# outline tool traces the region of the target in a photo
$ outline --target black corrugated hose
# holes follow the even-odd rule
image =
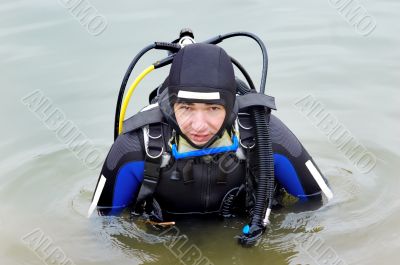
[[[265,230],[263,220],[266,213],[266,207],[270,208],[273,200],[275,183],[274,178],[274,166],[272,144],[269,125],[270,109],[266,109],[263,107],[254,107],[251,111],[256,131],[256,145],[258,174],[257,179],[258,180],[256,192],[256,202],[253,211],[253,215],[249,225],[249,229],[248,233],[243,233],[239,238],[240,243],[246,246],[250,246],[256,243]],[[237,79],[237,89],[240,94],[252,93],[255,90],[250,90],[242,80]],[[268,207],[267,204],[267,199],[268,201]]]

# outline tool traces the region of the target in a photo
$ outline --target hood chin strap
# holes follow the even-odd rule
[[[239,146],[239,142],[238,138],[236,134],[230,135],[225,131],[222,137],[215,141],[214,144],[207,148],[197,149],[188,143],[185,139],[181,139],[178,147],[176,143],[171,144],[172,154],[175,159],[180,159],[190,157],[196,157],[215,154],[228,152],[232,151],[236,152]]]

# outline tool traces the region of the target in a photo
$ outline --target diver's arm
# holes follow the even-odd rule
[[[114,214],[118,213],[131,204],[135,199],[143,179],[144,167],[144,157],[142,145],[138,132],[134,131],[129,133],[120,135],[113,144],[108,154],[101,171],[93,198],[92,204],[96,203],[96,199],[98,198],[97,208],[101,214]]]
[[[320,198],[322,193],[324,193],[328,199],[332,198],[332,193],[327,184],[321,172],[309,154],[297,138],[288,128],[285,124],[276,117],[271,115],[270,125],[271,131],[271,136],[273,147],[275,176],[279,184],[290,194],[302,200],[307,200],[313,198]]]

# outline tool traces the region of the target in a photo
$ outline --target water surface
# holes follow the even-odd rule
[[[3,94],[0,100],[2,128],[0,142],[0,198],[2,205],[0,216],[0,264],[41,264],[50,262],[42,248],[35,249],[29,245],[33,236],[47,238],[51,244],[47,252],[58,247],[74,264],[178,264],[177,250],[171,247],[171,234],[150,230],[141,222],[131,223],[129,216],[85,218],[100,168],[91,168],[48,124],[39,112],[33,112],[21,101],[36,90],[51,101],[50,110],[58,108],[85,136],[90,143],[90,149],[105,155],[112,143],[114,111],[119,85],[130,60],[144,46],[154,41],[170,41],[176,38],[180,29],[189,26],[194,30],[197,40],[203,40],[218,34],[239,30],[253,31],[264,40],[268,48],[270,61],[266,92],[276,97],[278,109],[276,115],[289,126],[312,155],[330,182],[335,198],[317,211],[301,211],[293,207],[273,212],[271,227],[258,247],[245,249],[236,244],[234,237],[240,233],[243,220],[207,221],[184,223],[178,226],[180,234],[189,238],[183,249],[194,246],[214,264],[332,264],[336,259],[346,264],[391,264],[396,262],[400,245],[398,225],[400,202],[396,167],[399,163],[399,97],[400,37],[400,4],[393,0],[357,2],[376,20],[376,28],[367,37],[358,32],[328,0],[303,2],[295,1],[195,1],[144,2],[122,1],[116,3],[90,2],[107,20],[107,28],[97,36],[92,36],[60,1],[3,0],[0,4],[0,83]],[[376,166],[369,173],[362,173],[329,139],[314,122],[296,107],[295,102],[309,95],[324,105],[324,111],[335,117],[361,144],[377,158]],[[260,76],[261,58],[256,44],[244,39],[223,42],[222,46],[245,66],[258,85]],[[146,78],[135,93],[128,111],[131,115],[147,104],[147,94],[165,78],[166,68]],[[133,75],[166,54],[153,52],[138,65]]]

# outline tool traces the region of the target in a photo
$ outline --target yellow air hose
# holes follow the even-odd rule
[[[147,68],[135,79],[133,83],[130,87],[126,96],[123,101],[121,112],[119,118],[119,124],[118,133],[121,134],[123,130],[123,124],[125,117],[126,111],[131,97],[135,89],[142,79],[149,73],[155,69],[155,67],[156,66],[152,65]]]

